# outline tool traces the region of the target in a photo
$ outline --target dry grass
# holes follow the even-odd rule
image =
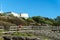
[[[3,40],[2,36],[1,38],[0,36],[0,40]]]

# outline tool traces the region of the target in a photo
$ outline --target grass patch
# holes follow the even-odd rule
[[[11,35],[16,36],[36,36],[32,34],[23,33],[16,32]]]
[[[0,30],[0,32],[4,32],[4,30]]]
[[[2,36],[0,39],[1,40],[3,40]]]

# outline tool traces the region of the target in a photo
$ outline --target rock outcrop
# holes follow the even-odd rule
[[[7,36],[2,37],[5,39],[3,40],[40,40],[40,38],[35,37],[31,37],[19,36],[12,36],[14,37],[10,36],[11,37]]]

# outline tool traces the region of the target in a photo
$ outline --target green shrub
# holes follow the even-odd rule
[[[22,33],[16,32],[12,34],[14,35],[12,36],[35,36],[32,34]]]

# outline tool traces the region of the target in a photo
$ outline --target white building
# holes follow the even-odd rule
[[[14,16],[19,17],[21,16],[17,13],[13,12],[6,12],[7,15],[11,15],[12,14]]]
[[[29,17],[28,13],[22,13],[21,12],[20,17],[26,18],[25,19],[29,18]]]
[[[26,19],[30,17],[29,16],[28,13],[20,13],[20,14],[13,12],[3,12],[7,15],[11,15],[11,14],[16,17],[21,17]],[[2,12],[0,12],[0,13],[4,13]]]

